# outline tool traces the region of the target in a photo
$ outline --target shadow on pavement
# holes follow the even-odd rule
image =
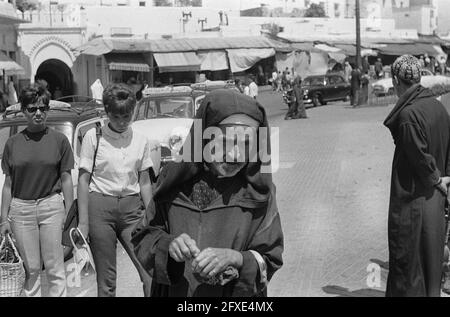
[[[352,291],[346,288],[334,285],[329,285],[322,288],[322,289],[325,293],[330,294],[338,295],[338,297],[383,297],[385,296],[385,292],[379,290],[373,289],[363,289]]]

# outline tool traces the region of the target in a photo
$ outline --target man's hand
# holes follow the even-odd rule
[[[172,258],[177,262],[184,262],[192,259],[198,256],[200,252],[199,248],[197,246],[195,241],[187,234],[183,233],[172,241],[169,246],[169,253]]]
[[[192,263],[192,268],[194,272],[199,274],[203,277],[212,277],[221,272],[225,270],[228,266],[232,266],[239,270],[242,266],[243,262],[243,258],[241,253],[235,250],[223,248],[206,248],[196,257]]]
[[[436,185],[436,187],[440,192],[446,196],[448,195],[448,187],[450,184],[450,177],[446,176],[440,178],[440,182]]]

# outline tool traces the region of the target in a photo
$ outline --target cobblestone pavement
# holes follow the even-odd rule
[[[281,95],[266,91],[260,95],[260,101],[265,107],[272,127],[279,127],[280,168],[274,175],[274,181],[277,187],[277,199],[285,237],[284,266],[274,276],[269,286],[269,295],[286,297],[293,296],[383,296],[386,283],[388,251],[387,246],[387,216],[391,163],[394,147],[389,131],[381,124],[393,106],[369,106],[353,109],[346,103],[335,103],[306,110],[310,119],[283,121],[287,107],[281,104]],[[119,246],[117,296],[142,296],[142,290],[137,273],[124,251]],[[68,290],[71,296],[96,296],[95,282],[90,278],[82,280],[83,287]]]

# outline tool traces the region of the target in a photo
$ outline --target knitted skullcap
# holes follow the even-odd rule
[[[258,121],[257,121],[251,117],[245,114],[233,114],[221,121],[220,124],[237,124],[241,125],[242,124],[251,127],[256,127],[256,129],[259,125]]]
[[[419,60],[415,57],[411,55],[403,55],[396,59],[396,61],[392,64],[391,69],[392,75],[400,79],[408,84],[413,84],[420,83],[421,77],[421,66]]]

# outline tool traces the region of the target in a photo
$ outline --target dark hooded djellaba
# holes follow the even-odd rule
[[[237,159],[241,153],[238,148],[227,148],[222,154],[212,153],[213,160],[201,160],[197,162],[170,163],[162,171],[153,200],[147,210],[148,220],[147,225],[137,229],[133,236],[136,256],[153,278],[152,296],[180,297],[203,296],[223,297],[238,296],[267,296],[267,283],[282,265],[283,235],[276,203],[275,187],[272,181],[271,173],[264,169],[268,163],[258,159],[241,161]],[[202,124],[202,130],[213,127],[220,129],[225,134],[212,138],[217,144],[230,141],[227,129],[243,127],[258,131],[262,127],[268,128],[267,118],[264,110],[256,100],[230,90],[218,90],[210,93],[204,100],[196,115]],[[190,137],[193,142],[200,142],[200,150],[204,149],[209,140],[204,140],[194,132],[192,127]],[[259,143],[270,148],[269,139],[256,132]],[[224,156],[221,163],[215,154]]]
[[[386,296],[440,296],[445,237],[445,227],[444,208],[450,180],[448,176],[450,171],[450,121],[448,113],[440,102],[435,98],[430,90],[420,85],[420,63],[414,56],[404,55],[396,60],[391,69],[394,87],[399,99],[384,123],[391,133],[395,144],[395,150],[392,167],[391,186],[388,225],[389,253],[389,273],[387,283]]]

